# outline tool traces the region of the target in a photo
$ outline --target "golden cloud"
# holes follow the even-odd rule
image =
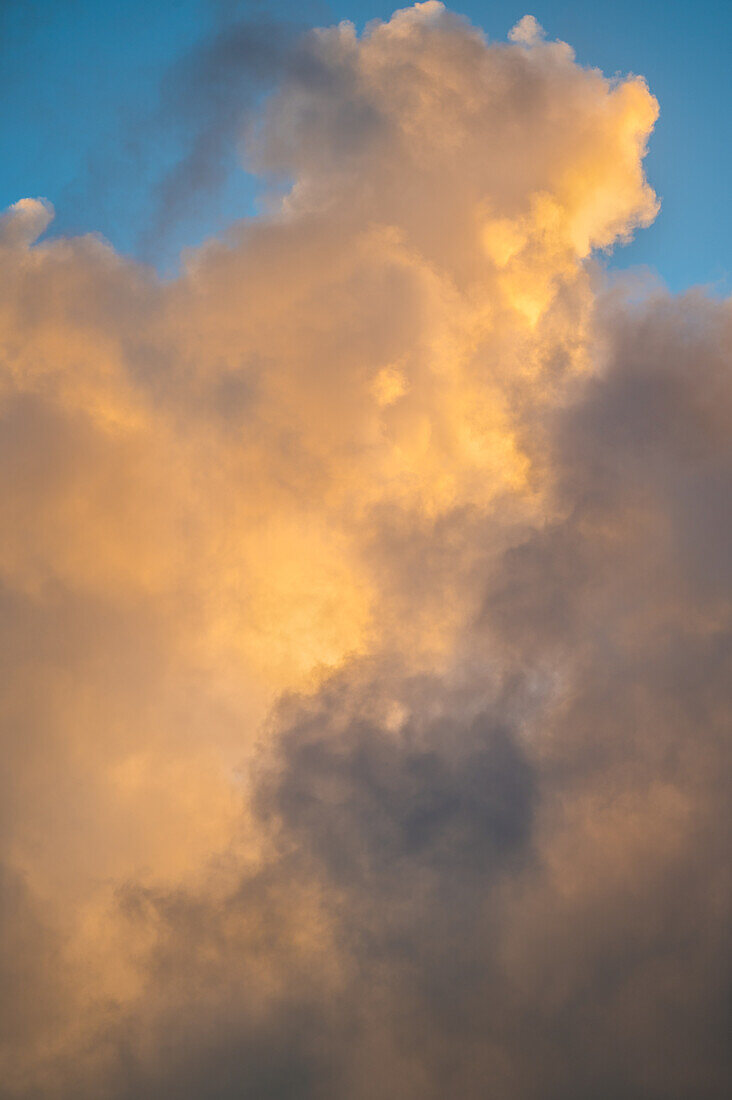
[[[722,1062],[713,1040],[696,1056],[717,990],[704,976],[722,935],[720,739],[728,603],[720,503],[729,469],[729,305],[693,295],[673,304],[660,292],[638,307],[607,291],[594,256],[651,222],[659,207],[641,166],[658,107],[641,77],[608,80],[525,17],[501,44],[431,0],[356,32],[349,22],[305,34],[245,138],[250,166],[293,180],[285,199],[186,256],[180,276],[166,282],[93,236],[35,242],[51,216],[47,202],[21,199],[0,222],[2,708],[7,769],[3,849],[10,939],[3,967],[12,1004],[1,1072],[8,1097],[438,1097],[721,1096]]]

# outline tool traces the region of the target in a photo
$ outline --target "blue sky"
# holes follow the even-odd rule
[[[398,4],[372,0],[336,0],[332,3],[237,4],[223,0],[123,0],[4,0],[0,6],[0,203],[3,207],[24,196],[47,196],[58,210],[53,233],[98,230],[122,251],[143,257],[163,270],[173,270],[180,247],[194,245],[238,217],[253,213],[260,185],[239,167],[233,146],[224,159],[220,183],[198,195],[163,232],[155,222],[161,183],[189,149],[190,133],[174,106],[182,84],[172,79],[187,55],[229,21],[255,10],[322,24],[348,17],[361,26],[368,18],[388,16]],[[662,108],[647,160],[648,177],[664,203],[656,223],[614,257],[614,265],[648,264],[676,291],[697,283],[712,284],[717,291],[730,292],[732,221],[729,199],[732,147],[728,117],[731,94],[732,5],[710,0],[619,0],[603,3],[580,0],[464,0],[453,5],[494,38],[504,39],[511,26],[527,11],[536,16],[551,36],[570,42],[582,63],[596,65],[608,74],[631,71],[645,75]]]

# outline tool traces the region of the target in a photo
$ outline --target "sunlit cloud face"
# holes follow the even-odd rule
[[[53,212],[43,201],[23,198],[1,219],[0,648],[4,750],[2,881],[3,1087],[8,1098],[179,1097],[446,1098],[722,1097],[726,1092],[728,874],[729,514],[732,320],[727,302],[609,286],[593,254],[631,237],[659,208],[641,165],[658,107],[641,77],[607,80],[526,16],[501,44],[430,0],[356,33],[350,24],[313,31],[276,51],[276,86],[240,135],[248,166],[293,184],[267,212],[186,256],[180,276],[165,282],[92,236],[37,243]]]

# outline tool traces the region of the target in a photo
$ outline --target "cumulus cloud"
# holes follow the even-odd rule
[[[658,106],[640,77],[608,80],[525,17],[501,44],[431,0],[356,32],[350,24],[309,31],[287,46],[273,92],[250,112],[242,138],[249,167],[293,182],[283,201],[187,256],[180,276],[167,283],[92,236],[33,243],[49,222],[46,202],[23,199],[0,222],[2,347],[0,461],[0,670],[4,759],[0,897],[6,931],[0,969],[10,1008],[3,1017],[2,1086],[7,1098],[255,1097],[544,1100],[595,1097],[722,1098],[729,1084],[729,776],[731,307],[696,291],[676,300],[655,287],[642,297],[606,280],[595,256],[653,220],[658,206],[641,164]],[[226,107],[204,105],[215,143],[231,131],[240,83],[226,75]],[[236,71],[240,40],[216,45]]]

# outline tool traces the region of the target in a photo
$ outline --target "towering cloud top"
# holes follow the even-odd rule
[[[470,273],[480,228],[492,209],[515,224],[516,239],[583,257],[594,247],[604,247],[654,218],[657,203],[642,174],[641,157],[658,109],[642,78],[608,81],[598,72],[580,68],[566,43],[544,41],[536,21],[527,16],[511,33],[516,45],[487,44],[481,32],[437,3],[428,2],[396,13],[389,22],[371,24],[360,39],[350,23],[310,34],[297,47],[282,88],[271,100],[253,145],[258,164],[290,175],[297,181],[289,206],[299,214],[324,208],[343,217],[374,218],[399,226],[427,257],[463,276]]]
[[[677,300],[627,278],[608,284],[595,255],[652,221],[658,205],[641,166],[658,107],[641,77],[607,80],[525,16],[501,44],[431,0],[356,32],[350,24],[311,31],[271,53],[279,78],[240,136],[248,165],[276,183],[264,213],[185,256],[181,275],[166,282],[92,236],[39,242],[52,210],[44,200],[21,199],[0,220],[0,686],[5,774],[3,782],[1,986],[7,991],[0,1077],[8,1100],[209,1098],[586,1100],[588,1096],[716,1099],[726,1095],[725,1006],[729,752],[724,735],[729,696],[730,305],[695,291]]]

